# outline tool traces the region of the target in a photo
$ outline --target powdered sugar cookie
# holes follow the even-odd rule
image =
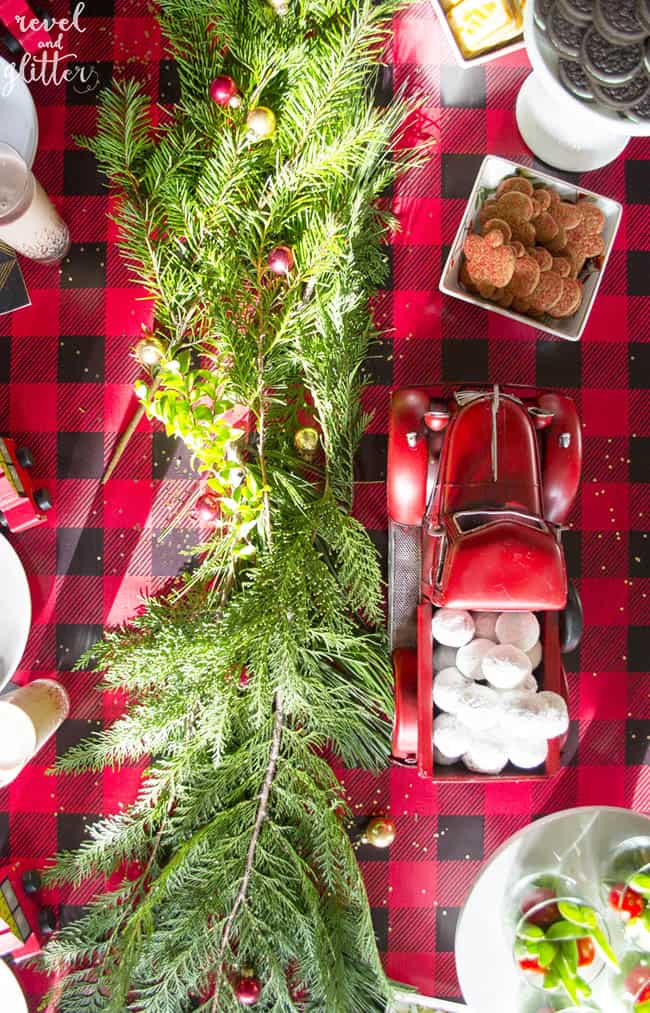
[[[445,646],[458,647],[468,643],[474,635],[474,622],[469,612],[463,610],[448,608],[440,608],[434,614],[432,624],[433,637],[436,642]]]
[[[459,671],[466,677],[475,680],[480,680],[484,678],[482,671],[482,662],[485,655],[489,650],[495,646],[493,641],[483,638],[478,638],[459,648],[457,652],[455,664]]]
[[[469,749],[463,756],[463,762],[468,769],[476,772],[490,774],[497,774],[501,772],[508,762],[508,754],[504,743],[500,737],[487,732],[473,736]]]
[[[496,642],[497,640],[495,629],[497,620],[500,613],[491,611],[485,612],[479,612],[475,611],[471,613],[475,626],[475,636],[478,638],[484,638]]]
[[[531,661],[525,653],[511,644],[496,644],[483,658],[482,668],[484,676],[491,685],[498,689],[514,689],[520,686],[525,677],[532,672]]]
[[[497,692],[491,687],[482,685],[472,681],[465,688],[460,691],[457,713],[459,720],[471,730],[481,731],[493,727],[497,722],[501,714],[501,703]]]
[[[495,631],[499,643],[513,645],[523,652],[530,650],[538,640],[540,635],[540,628],[538,620],[532,612],[524,611],[520,612],[508,612],[502,613],[497,621]]]
[[[460,699],[462,691],[471,684],[454,666],[440,671],[433,679],[433,699],[435,704],[439,709],[453,714],[457,712],[460,705]]]
[[[545,762],[548,750],[548,743],[546,739],[525,737],[526,738],[511,738],[507,744],[507,751],[510,760],[514,765],[523,769],[532,769]]]
[[[446,668],[455,667],[456,663],[456,659],[457,649],[455,648],[443,645],[437,645],[433,652],[433,666],[435,672],[439,672]]]
[[[539,665],[542,659],[542,649],[541,640],[538,640],[534,646],[526,652],[530,659],[533,671],[535,671]]]
[[[470,742],[470,733],[468,728],[461,723],[457,716],[449,713],[444,713],[437,716],[434,721],[433,739],[434,745],[443,755],[457,759],[468,749]]]

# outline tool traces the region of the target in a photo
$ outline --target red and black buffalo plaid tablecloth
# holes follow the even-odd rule
[[[623,221],[582,343],[549,340],[537,330],[443,296],[437,290],[440,271],[482,157],[490,152],[535,165],[516,129],[514,102],[529,67],[524,51],[467,71],[456,67],[428,2],[420,2],[395,21],[391,63],[383,77],[380,102],[406,80],[424,90],[426,104],[413,121],[413,135],[437,139],[430,161],[395,185],[392,202],[404,226],[389,248],[392,277],[375,304],[385,335],[374,350],[366,405],[375,412],[359,456],[355,509],[383,553],[386,547],[385,466],[389,391],[400,385],[496,381],[559,387],[575,397],[584,423],[584,480],[566,539],[568,566],[582,593],[587,626],[581,648],[569,657],[572,729],[563,772],[550,783],[436,787],[399,768],[375,778],[357,770],[344,775],[356,816],[388,810],[397,818],[398,836],[389,851],[359,849],[379,940],[389,975],[437,996],[458,996],[453,950],[456,916],[483,862],[508,836],[541,814],[578,804],[608,803],[650,812],[650,677],[644,672],[650,653],[650,487],[647,483],[650,452],[650,175],[650,141],[633,140],[615,164],[579,178],[586,187],[625,203]],[[141,590],[159,587],[184,564],[195,533],[182,523],[162,543],[158,538],[193,483],[187,451],[155,427],[142,423],[109,484],[100,486],[102,468],[133,409],[132,383],[139,370],[129,351],[152,311],[120,260],[107,214],[112,203],[92,155],[74,145],[74,136],[95,130],[97,90],[84,91],[78,80],[57,86],[33,85],[41,132],[35,171],[69,222],[74,245],[62,268],[23,263],[33,307],[0,319],[0,426],[32,449],[38,475],[48,483],[55,506],[47,524],[12,539],[31,580],[34,625],[16,682],[56,674],[72,694],[72,716],[13,786],[0,791],[0,854],[39,865],[58,848],[75,848],[97,815],[115,812],[135,795],[140,771],[129,769],[92,776],[45,777],[45,769],[64,750],[119,711],[120,703],[94,691],[95,675],[69,671],[83,649],[136,608]],[[174,102],[178,84],[152,11],[143,0],[86,0],[79,31],[67,34],[64,44],[106,84],[115,69],[132,71],[161,103]],[[63,919],[73,919],[91,894],[91,886],[56,896]],[[34,1010],[46,982],[24,967],[18,972]]]

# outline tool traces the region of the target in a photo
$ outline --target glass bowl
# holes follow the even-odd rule
[[[591,986],[606,964],[618,970],[618,961],[611,948],[605,923],[597,909],[582,897],[557,894],[529,905],[525,896],[520,909],[521,913],[513,932],[513,957],[520,973],[528,985],[551,995],[558,995],[564,998],[565,1008],[585,1006],[592,994]]]
[[[650,837],[635,837],[617,846],[609,855],[604,865],[602,875],[602,891],[603,899],[610,911],[622,922],[625,940],[628,945],[650,952]]]

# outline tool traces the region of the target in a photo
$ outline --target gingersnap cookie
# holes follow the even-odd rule
[[[524,245],[520,241],[516,240],[512,240],[510,243],[511,248],[516,258],[522,257],[526,252]]]
[[[502,289],[510,280],[514,270],[515,256],[510,247],[503,244],[502,235],[498,230],[494,230],[484,237],[474,233],[469,233],[465,240],[463,251],[467,259],[467,269],[470,277],[476,286],[489,285]]]
[[[549,316],[559,319],[563,319],[572,315],[577,311],[580,306],[582,299],[582,286],[580,282],[572,278],[562,278],[562,291],[560,297],[556,303],[547,310]]]
[[[479,210],[479,221],[482,227],[490,218],[496,217],[496,199],[492,198],[488,198],[483,204]]]
[[[560,253],[566,245],[567,241],[567,232],[561,225],[555,237],[545,244],[548,251],[554,254]]]
[[[593,20],[600,33],[615,44],[625,45],[643,41],[648,33],[639,16],[636,0],[594,0]]]
[[[534,222],[535,236],[538,243],[544,244],[549,242],[557,236],[559,231],[559,226],[554,216],[547,212],[542,212]]]
[[[575,97],[583,101],[594,101],[594,94],[590,79],[578,62],[560,59],[558,63],[558,74],[560,81],[565,89]]]
[[[531,309],[541,312],[546,312],[558,302],[562,294],[563,288],[563,279],[557,274],[553,270],[540,273],[540,279],[535,289],[528,298]]]
[[[552,269],[562,277],[569,277],[572,267],[571,261],[567,257],[559,256],[552,258]]]
[[[643,46],[639,42],[624,46],[614,43],[599,32],[596,26],[591,26],[583,36],[580,53],[580,57],[588,74],[603,85],[622,84],[631,80],[642,66],[644,55]]]
[[[552,269],[554,259],[551,253],[545,248],[541,246],[527,248],[526,252],[537,261],[540,267],[540,271],[546,271]]]
[[[563,227],[567,231],[576,227],[582,219],[581,214],[576,205],[566,201],[560,201],[553,209],[553,216],[559,226]]]
[[[483,225],[482,230],[484,236],[491,231],[496,230],[501,231],[503,238],[503,243],[508,243],[512,236],[512,231],[510,225],[504,220],[497,218],[491,218]]]
[[[526,299],[514,297],[511,305],[513,310],[523,315],[529,313],[530,309],[530,301]]]
[[[585,25],[566,18],[563,14],[557,0],[547,15],[547,31],[552,46],[559,55],[567,59],[577,60],[580,55],[581,45],[586,29]]]
[[[587,232],[594,233],[600,233],[604,227],[605,221],[605,217],[603,212],[597,204],[591,200],[583,197],[578,199],[576,206],[580,215],[580,222],[585,228]]]
[[[551,194],[549,190],[543,187],[536,187],[534,193],[534,198],[540,208],[540,212],[548,210],[551,203]]]
[[[508,287],[514,297],[527,299],[535,289],[539,281],[541,272],[540,266],[534,258],[524,254],[524,256],[516,259],[513,274]]]
[[[533,195],[534,189],[532,184],[529,180],[522,176],[516,176],[503,179],[499,184],[496,191],[497,200],[503,194],[508,192],[515,191],[523,193],[529,196]]]

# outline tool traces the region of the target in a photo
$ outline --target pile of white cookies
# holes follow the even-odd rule
[[[533,672],[542,660],[539,622],[533,612],[473,612],[441,607],[434,613],[432,629],[435,648],[433,653],[434,681],[433,700],[440,713],[434,720],[434,750],[436,763],[448,766],[461,760],[470,771],[499,774],[509,762],[522,769],[532,769],[543,763],[547,757],[548,739],[565,734],[569,724],[566,702],[554,692],[540,692]]]

